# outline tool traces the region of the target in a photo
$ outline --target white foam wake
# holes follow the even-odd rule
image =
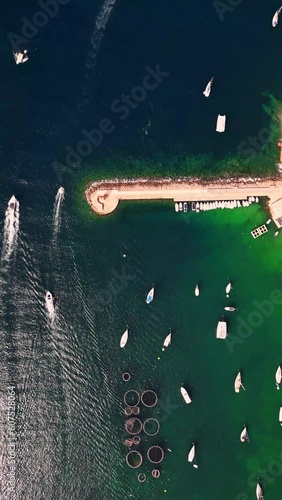
[[[96,64],[99,51],[104,34],[106,26],[108,22],[113,9],[116,2],[116,0],[105,0],[97,17],[95,21],[94,31],[93,32],[90,41],[91,47],[88,52],[85,64],[87,68],[93,68]]]
[[[19,203],[14,194],[9,201],[5,214],[3,242],[1,258],[2,261],[8,261],[13,253],[16,249],[19,229]]]
[[[65,191],[63,187],[60,187],[56,195],[53,210],[53,232],[54,236],[57,234],[60,228],[61,222],[61,211],[62,205],[64,198]]]

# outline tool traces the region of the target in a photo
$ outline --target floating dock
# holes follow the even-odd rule
[[[255,239],[261,236],[267,232],[268,232],[268,229],[266,225],[264,224],[251,231],[251,233],[254,239]]]

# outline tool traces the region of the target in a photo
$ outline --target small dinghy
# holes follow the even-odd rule
[[[236,310],[236,308],[231,306],[228,306],[224,308],[226,311],[232,312]]]
[[[171,329],[169,333],[166,337],[163,344],[162,351],[165,351],[165,348],[169,346],[171,343]]]
[[[275,27],[278,25],[280,10],[281,12],[282,8],[281,6],[275,13],[272,19],[272,26]]]
[[[146,303],[149,304],[153,301],[154,297],[154,285],[149,292],[148,292],[146,300]]]
[[[204,89],[203,94],[205,97],[209,97],[210,94],[213,81],[213,76],[206,86],[205,91]]]
[[[217,327],[216,334],[216,338],[221,339],[225,339],[227,336],[227,325],[225,321],[219,321]]]
[[[263,495],[262,489],[259,483],[257,483],[256,490],[256,496],[257,500],[264,500]]]
[[[279,414],[279,422],[282,427],[282,407],[280,407]]]
[[[244,391],[245,389],[242,383],[241,372],[239,371],[235,379],[234,385],[234,389],[237,394],[238,392],[239,394],[241,387]]]
[[[277,390],[281,389],[280,388],[280,386],[282,378],[282,370],[280,365],[279,365],[276,371],[275,377]]]
[[[228,299],[230,291],[232,290],[232,285],[230,281],[226,287],[226,296]]]
[[[128,340],[128,327],[123,334],[120,341],[120,347],[123,348],[124,348]]]
[[[184,387],[181,387],[180,390],[181,393],[186,404],[192,403],[190,402],[192,401],[189,395],[188,394],[188,393]]]
[[[247,428],[245,425],[240,435],[240,441],[244,443],[245,442],[247,441],[250,442],[249,440],[248,431],[247,433]]]
[[[226,115],[218,115],[217,120],[216,127],[216,131],[220,133],[224,132],[225,131],[226,119]]]
[[[29,60],[28,59],[27,51],[26,49],[22,51],[13,51],[13,54],[16,64],[22,64]]]
[[[200,292],[199,290],[199,286],[197,285],[196,284],[195,291],[195,296],[199,296]]]
[[[195,444],[193,444],[191,449],[190,450],[188,454],[188,462],[192,463],[194,468],[198,468],[198,466],[195,462],[196,458],[195,453]]]

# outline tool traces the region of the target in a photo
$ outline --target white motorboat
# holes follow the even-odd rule
[[[266,225],[269,225],[271,223],[272,219],[271,218],[266,221]]]
[[[237,206],[238,208],[241,207],[241,203],[239,199],[237,202]]]
[[[275,13],[272,19],[272,26],[275,27],[278,25],[280,10],[281,12],[282,7],[280,7]]]
[[[200,292],[199,287],[200,286],[196,285],[194,293],[195,293],[195,296],[199,296]]]
[[[9,227],[13,226],[14,227],[15,227],[18,221],[19,217],[19,203],[15,196],[13,195],[10,199],[8,203],[8,208],[6,214],[7,215],[8,215],[7,221],[8,220]]]
[[[274,233],[274,237],[277,237],[279,235],[279,231],[277,231]]]
[[[178,212],[179,211],[179,207],[177,201],[175,204],[175,212]]]
[[[282,378],[282,370],[280,365],[279,365],[276,371],[275,377],[277,390],[281,389],[280,388],[280,386]]]
[[[221,339],[225,339],[227,336],[227,325],[225,321],[219,321],[217,327],[216,334],[216,338]]]
[[[232,290],[232,285],[230,281],[226,287],[226,296],[228,299],[230,291]]]
[[[213,76],[206,86],[205,91],[204,89],[203,94],[205,97],[209,97],[210,94],[213,81]]]
[[[26,49],[22,51],[13,51],[13,55],[16,63],[18,66],[18,64],[25,63],[28,59],[27,51]]]
[[[146,303],[149,304],[153,301],[154,297],[154,290],[155,292],[154,285],[149,292],[148,292],[146,300]]]
[[[198,201],[196,204],[196,212],[198,213],[200,210],[200,205]]]
[[[179,211],[182,211],[183,210],[183,206],[182,202],[179,202]]]
[[[184,387],[182,387],[181,386],[180,391],[185,402],[187,404],[191,403],[192,400],[191,399],[189,395],[188,394],[188,393]]]
[[[203,202],[200,202],[200,207],[199,207],[201,211],[203,210],[204,206]]]
[[[263,495],[262,489],[259,483],[257,483],[256,490],[256,496],[257,500],[264,500]]]
[[[245,425],[240,435],[240,441],[244,443],[244,442],[248,441],[249,443],[249,438],[247,430],[247,428]]]
[[[128,327],[123,334],[120,341],[120,347],[123,348],[124,348],[128,340]]]
[[[171,338],[172,334],[171,333],[171,329],[169,333],[166,337],[163,344],[162,351],[164,351],[166,347],[168,347],[171,343]]]
[[[225,131],[226,121],[226,115],[221,115],[219,114],[217,118],[216,129],[217,132],[221,133]]]
[[[279,412],[279,422],[282,427],[282,407],[281,405]]]
[[[46,309],[50,316],[53,316],[54,314],[54,305],[53,298],[51,292],[47,291],[45,298],[45,303]]]
[[[195,202],[192,202],[191,207],[192,211],[195,211],[196,210],[196,206]]]
[[[59,194],[64,195],[65,191],[64,187],[60,187],[58,191]]]
[[[239,371],[235,379],[234,385],[234,389],[236,393],[239,393],[241,388],[245,390],[245,389],[242,383],[241,372]]]
[[[195,462],[196,458],[195,451],[195,444],[193,443],[192,447],[189,452],[188,455],[188,462],[192,463],[194,468],[198,468],[198,466]]]
[[[259,197],[256,197],[255,199],[256,203],[259,203]]]
[[[237,309],[235,307],[231,306],[228,306],[224,307],[225,310],[231,312],[233,312]]]
[[[187,202],[184,202],[183,205],[183,210],[186,214],[188,210],[188,206]]]

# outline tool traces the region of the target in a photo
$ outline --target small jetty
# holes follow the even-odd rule
[[[261,236],[267,232],[268,232],[268,229],[266,225],[264,224],[260,226],[251,231],[251,233],[254,239],[255,239]]]

